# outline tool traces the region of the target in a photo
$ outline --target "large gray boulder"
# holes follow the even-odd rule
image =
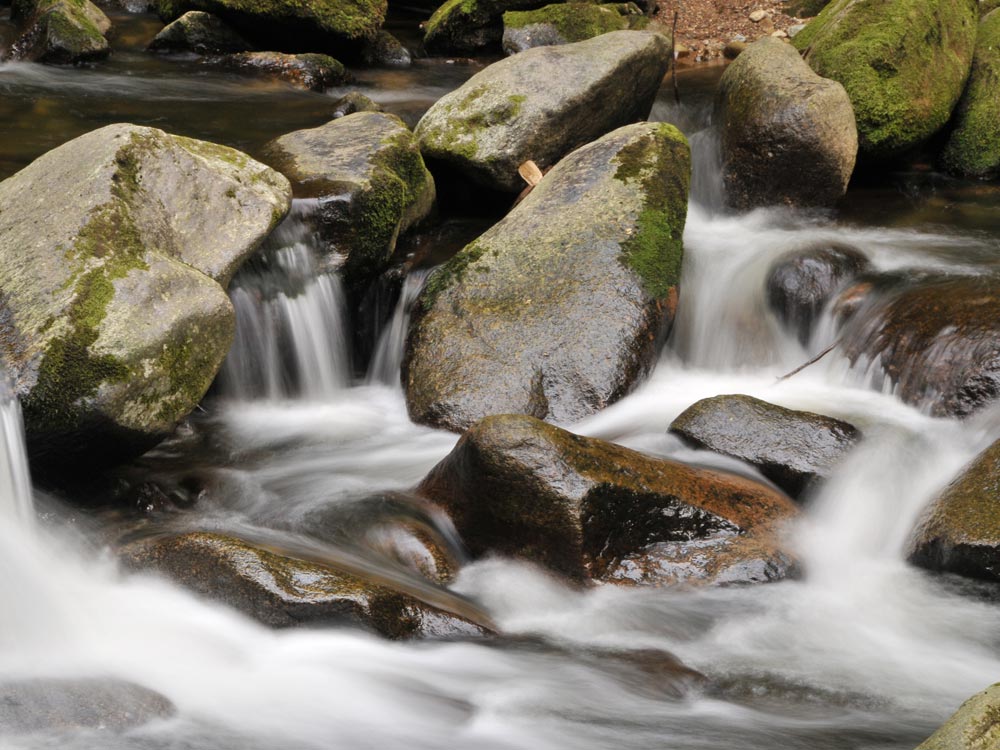
[[[769,205],[825,206],[834,204],[845,192],[854,167],[858,144],[854,115],[850,100],[841,84],[817,76],[789,44],[771,37],[765,37],[747,47],[722,75],[716,99],[716,117],[721,129],[722,167],[728,202],[742,210]]]
[[[550,45],[559,45],[582,41],[613,31],[628,29],[641,29],[648,25],[648,19],[634,3],[601,4],[582,2],[568,2],[550,5],[534,10],[505,12],[503,16],[504,28],[502,42],[503,51],[509,55],[518,53],[534,47]]]
[[[417,492],[441,504],[449,513],[473,556],[497,553],[535,561],[569,577],[618,583],[664,585],[679,583],[721,584],[756,583],[780,579],[793,571],[794,560],[781,546],[781,527],[798,514],[795,506],[785,495],[751,479],[662,459],[654,458],[596,439],[582,437],[527,416],[502,415],[485,418],[464,434],[454,449],[419,485]]]
[[[448,165],[483,186],[517,194],[524,186],[517,167],[531,159],[542,169],[554,164],[567,153],[623,125],[646,119],[671,57],[670,40],[653,32],[617,31],[576,44],[535,48],[492,64],[432,106],[417,125],[416,132],[425,158]]]
[[[947,123],[968,79],[975,44],[978,15],[977,0],[900,0],[896,2],[860,2],[856,0],[834,0],[792,41],[819,75],[842,83],[854,107],[859,138],[860,157],[867,159],[893,158],[925,142]]]
[[[23,406],[29,445],[36,459],[66,464],[78,458],[112,460],[140,453],[172,430],[204,396],[231,344],[235,320],[225,287],[234,272],[289,210],[291,191],[285,178],[236,150],[133,125],[119,124],[88,133],[55,149],[0,184],[0,356]]]
[[[624,127],[574,152],[557,165],[509,215],[461,251],[432,276],[418,300],[403,366],[403,378],[410,414],[415,421],[461,431],[488,414],[519,413],[566,422],[591,414],[625,395],[654,362],[658,342],[671,323],[677,297],[689,179],[689,149],[683,136],[671,124],[644,123]]]
[[[321,236],[331,249],[346,256],[344,274],[350,284],[367,280],[383,270],[392,254],[399,236],[430,214],[435,202],[435,183],[425,166],[414,135],[398,117],[380,112],[358,112],[334,120],[320,127],[289,133],[271,142],[265,149],[265,158],[292,181],[298,197],[318,198],[318,203],[313,217]]]
[[[105,58],[109,53],[110,49],[106,36],[111,27],[111,22],[101,9],[88,0],[16,0],[12,5],[12,19],[21,27],[21,34],[14,42],[11,49],[12,58],[54,64],[66,64],[86,62]]]

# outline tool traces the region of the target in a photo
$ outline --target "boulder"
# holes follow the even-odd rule
[[[659,342],[672,322],[683,251],[681,239],[686,216],[690,164],[688,144],[676,128],[663,122],[628,125],[572,153],[547,174],[533,191],[500,222],[459,252],[432,275],[416,303],[402,373],[410,416],[418,422],[460,431],[488,414],[520,413],[567,423],[597,411],[627,394],[655,361]]]
[[[855,248],[837,243],[827,243],[785,253],[772,263],[765,282],[768,305],[786,328],[794,332],[803,345],[808,344],[815,324],[823,311],[839,290],[870,268],[870,264],[866,256]]]
[[[154,0],[157,11],[165,21],[172,21],[192,9],[214,14],[232,26],[257,47],[288,52],[324,52],[350,55],[357,54],[366,43],[374,39],[384,21],[387,8],[387,0],[312,0],[305,2],[297,0],[160,0]]]
[[[771,37],[765,37],[748,46],[726,70],[721,79],[716,97],[715,118],[720,128],[723,178],[729,203],[740,210],[770,205],[821,206],[833,205],[844,195],[854,167],[859,142],[851,102],[841,84],[816,76],[789,44]]]
[[[377,67],[409,67],[412,62],[412,56],[408,49],[394,36],[388,32],[381,30],[376,36],[364,49],[362,53],[362,61],[367,65]]]
[[[987,750],[1000,746],[1000,682],[975,695],[963,703],[956,713],[929,738],[919,746],[916,750]]]
[[[343,273],[350,286],[356,286],[369,280],[386,267],[400,235],[428,216],[434,206],[435,187],[433,178],[426,168],[413,134],[397,116],[376,112],[358,112],[332,121],[318,128],[296,131],[280,137],[265,147],[265,158],[277,169],[291,179],[298,197],[319,199],[311,219],[316,223],[321,237],[331,250],[346,256]]]
[[[167,577],[203,596],[223,603],[271,627],[281,628],[302,625],[334,625],[364,628],[391,639],[469,637],[487,634],[488,625],[467,618],[478,614],[474,605],[441,589],[441,598],[453,602],[462,613],[449,611],[423,602],[359,571],[343,569],[334,563],[324,565],[279,554],[234,537],[205,532],[191,532],[174,536],[154,538],[131,543],[120,551],[122,563],[131,571],[154,571]]]
[[[537,8],[547,4],[547,0],[446,0],[431,16],[424,26],[424,47],[430,54],[471,54],[499,47],[503,32],[502,16],[507,11]]]
[[[545,6],[535,10],[506,12],[503,16],[503,32],[502,45],[504,53],[512,55],[537,46],[559,45],[583,41],[608,32],[633,28],[641,28],[649,22],[637,5],[626,3],[601,5],[593,3],[571,2]]]
[[[975,0],[899,0],[895,2],[858,2],[854,0],[834,0],[792,41],[805,55],[806,61],[819,75],[842,83],[852,102],[856,118],[861,158],[878,160],[895,157],[925,142],[947,123],[965,85],[972,62],[978,15]]]
[[[687,444],[733,457],[756,466],[761,473],[793,497],[799,498],[817,482],[828,478],[832,470],[856,444],[861,436],[855,427],[844,421],[813,413],[788,409],[745,395],[722,395],[701,400],[686,409],[670,426],[670,431],[679,435]]]
[[[915,564],[931,570],[945,571],[976,578],[1000,581],[1000,440],[972,461],[926,510],[911,537],[909,560]]]
[[[66,64],[79,63],[102,59],[108,56],[110,48],[105,36],[112,26],[110,20],[98,7],[88,0],[17,0],[12,5],[11,17],[21,28],[21,34],[14,42],[11,49],[12,58],[54,64]]]
[[[149,45],[149,50],[167,52],[188,51],[200,54],[222,54],[244,52],[252,49],[252,45],[217,17],[201,11],[189,11],[168,25],[157,34]]]
[[[871,368],[886,378],[903,401],[926,408],[933,416],[965,417],[995,399],[1000,393],[1000,280],[992,276],[934,278],[902,286],[891,283],[882,294],[868,294],[860,301],[840,332],[842,351],[856,367]]]
[[[291,192],[287,179],[235,150],[134,125],[117,124],[88,133],[48,153],[0,184],[0,356],[23,406],[29,447],[36,461],[51,461],[62,467],[85,457],[89,465],[139,454],[165,436],[196,406],[210,385],[232,342],[235,315],[224,288],[235,271],[289,211]]]
[[[784,495],[750,479],[644,455],[610,443],[582,437],[527,416],[503,415],[485,418],[464,434],[454,449],[419,485],[417,492],[441,504],[450,513],[459,532],[474,557],[496,552],[537,562],[573,579],[592,579],[626,584],[747,583],[780,579],[791,571],[793,559],[780,548],[779,536],[782,525],[798,513],[793,503]]]
[[[331,119],[338,119],[357,112],[380,112],[384,111],[382,106],[363,94],[357,91],[351,91],[346,94],[335,101]]]
[[[243,52],[212,59],[214,63],[245,73],[262,76],[282,81],[300,89],[322,92],[328,88],[342,84],[351,79],[342,63],[327,55],[313,53],[291,54],[276,52]]]
[[[532,49],[492,64],[433,105],[417,125],[416,132],[425,158],[447,165],[485,187],[517,194],[525,187],[517,167],[531,159],[542,169],[552,166],[568,152],[626,124],[646,119],[670,59],[670,40],[653,32],[617,31],[581,43]]]
[[[1000,177],[1000,98],[996,95],[1000,87],[1000,8],[985,16],[980,23],[971,75],[967,86],[958,106],[953,129],[940,159],[945,169],[954,174],[982,179],[995,179]]]

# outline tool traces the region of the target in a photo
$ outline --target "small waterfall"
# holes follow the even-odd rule
[[[5,382],[0,389],[0,469],[0,523],[10,522],[22,528],[31,526],[34,516],[31,481],[25,446],[22,416],[19,402],[12,394],[9,386]]]
[[[236,338],[220,377],[222,394],[238,400],[302,398],[312,400],[327,400],[348,386],[350,379],[349,344],[346,331],[343,289],[334,269],[325,267],[319,262],[318,243],[303,216],[303,206],[297,205],[297,209],[275,233],[260,256],[240,273],[233,282],[231,296],[237,315]]]
[[[429,274],[429,270],[422,269],[413,271],[405,278],[396,307],[389,322],[380,335],[366,381],[371,384],[380,383],[395,386],[399,384],[400,372],[412,308],[424,286]]]

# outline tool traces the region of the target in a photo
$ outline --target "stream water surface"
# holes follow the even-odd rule
[[[12,750],[329,750],[333,748],[486,749],[911,750],[967,697],[1000,679],[1000,605],[995,589],[915,570],[903,561],[907,537],[923,507],[971,457],[1000,436],[1000,411],[989,410],[962,424],[902,403],[879,377],[851,368],[836,351],[790,379],[777,379],[829,345],[823,324],[806,347],[782,330],[767,308],[762,281],[771,262],[784,251],[833,239],[860,247],[878,269],[968,275],[994,272],[1000,253],[1000,191],[952,181],[919,167],[857,185],[838,214],[771,211],[734,215],[721,212],[707,116],[718,69],[682,72],[680,106],[665,88],[652,117],[675,122],[693,139],[696,179],[687,223],[681,302],[673,333],[653,374],[630,397],[569,428],[655,454],[748,471],[730,461],[684,447],[665,430],[681,410],[702,397],[734,392],[849,419],[866,437],[820,491],[808,498],[805,516],[792,533],[803,563],[802,579],[757,587],[685,591],[604,586],[580,591],[526,563],[493,558],[465,565],[448,595],[466,597],[486,611],[506,637],[457,643],[394,643],[348,629],[274,631],[153,577],[124,575],[99,547],[122,512],[70,510],[61,499],[30,492],[16,403],[7,400],[0,415],[0,680],[111,677],[156,690],[176,705],[176,715],[122,733],[88,730],[34,735],[0,734],[0,747]],[[335,273],[319,266],[298,205],[261,256],[238,275],[230,291],[238,313],[238,340],[202,413],[131,468],[176,489],[176,503],[132,510],[127,523],[172,528],[207,528],[307,541],[309,514],[381,492],[410,488],[453,447],[457,436],[410,423],[397,377],[409,310],[427,271],[411,271],[393,310],[371,335],[372,365],[355,362],[341,287]],[[255,151],[273,135],[325,122],[337,94],[306,94],[219,74],[191,60],[160,59],[134,50],[157,26],[145,16],[123,16],[118,50],[108,63],[80,70],[0,63],[0,176],[11,173],[56,144],[111,121],[132,121]],[[422,60],[404,72],[360,72],[358,89],[410,120],[477,70],[475,65]],[[386,572],[392,563],[363,539],[327,543],[330,554],[351,554]],[[688,686],[656,670],[657,655],[673,654],[709,680]],[[447,519],[432,519],[445,534]]]

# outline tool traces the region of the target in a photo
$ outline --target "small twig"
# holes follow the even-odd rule
[[[778,378],[776,382],[781,382],[790,378],[818,361],[833,350],[840,343],[839,339],[814,357],[790,372]]]

